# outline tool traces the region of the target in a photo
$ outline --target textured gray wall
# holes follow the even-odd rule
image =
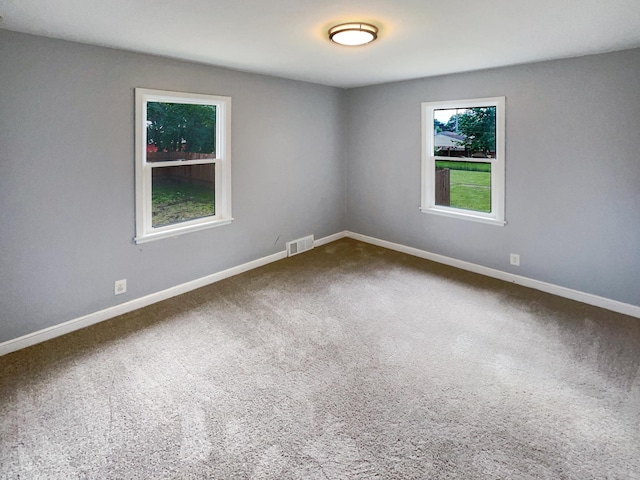
[[[349,91],[154,57],[0,31],[0,282],[0,342],[198,278],[284,249],[285,241],[312,233],[318,238],[349,228],[353,231],[640,306],[640,88],[640,49],[631,51],[354,89]],[[233,224],[141,245],[134,245],[134,87],[228,95],[232,97]],[[501,95],[507,96],[507,227],[498,227],[420,213],[420,102]],[[113,296],[113,281],[127,277],[127,295]],[[510,267],[508,253],[520,253],[522,267]]]
[[[286,241],[313,233],[317,239],[345,229],[345,191],[343,90],[149,56],[0,31],[0,285],[0,342],[38,330],[283,250]],[[232,152],[233,224],[141,245],[134,245],[134,87],[227,95],[232,97]],[[128,293],[115,297],[113,291],[115,279],[127,278]]]
[[[640,49],[614,53],[352,89],[347,92],[347,227],[352,231],[639,306],[640,302]],[[500,227],[420,213],[421,134],[420,105],[423,101],[449,100],[506,95],[506,227]],[[521,267],[509,265],[509,253],[521,254]]]

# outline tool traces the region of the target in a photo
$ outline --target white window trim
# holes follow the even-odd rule
[[[233,220],[231,213],[231,97],[135,88],[136,108],[136,146],[135,159],[136,163],[135,174],[136,202],[136,234],[134,241],[138,244],[200,230],[230,224]],[[147,141],[147,102],[186,103],[216,105],[216,158],[203,160],[185,160],[162,162],[146,162]],[[152,169],[175,166],[185,166],[198,164],[214,164],[215,172],[215,215],[156,228],[152,227],[152,205],[151,201],[152,183]]]
[[[502,226],[506,224],[504,213],[505,199],[505,96],[485,98],[422,103],[422,196],[420,210],[424,213],[432,214],[468,220]],[[435,205],[435,160],[452,160],[452,158],[435,156],[433,119],[435,110],[445,109],[481,107],[496,106],[496,153],[495,158],[487,159],[467,159],[473,161],[480,161],[492,164],[491,173],[491,201],[492,211],[487,213],[439,205]]]

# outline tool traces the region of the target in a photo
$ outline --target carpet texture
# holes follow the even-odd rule
[[[577,479],[639,479],[640,471],[640,320],[351,240],[345,239],[53,340],[0,358],[0,478],[14,479]]]

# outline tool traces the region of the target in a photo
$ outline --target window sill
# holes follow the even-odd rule
[[[468,213],[458,210],[454,210],[435,208],[434,207],[426,208],[421,207],[420,209],[422,213],[432,214],[442,216],[483,223],[496,226],[504,226],[507,222],[503,220],[499,220],[495,218],[476,215],[472,213]]]
[[[183,234],[210,228],[231,224],[233,222],[233,218],[229,218],[231,219],[216,220],[204,223],[200,223],[195,225],[188,225],[180,227],[176,227],[169,230],[166,230],[149,233],[135,237],[133,241],[137,244],[147,243],[153,241],[165,238],[175,237]]]

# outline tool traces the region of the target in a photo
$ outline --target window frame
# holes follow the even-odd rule
[[[233,220],[231,212],[231,97],[139,88],[135,88],[136,118],[135,186],[136,204],[136,234],[134,241],[138,244],[209,228],[230,224]],[[156,162],[147,162],[147,106],[148,102],[195,104],[216,106],[216,133],[215,158],[209,159],[179,160]],[[152,226],[152,174],[154,168],[214,164],[214,215],[158,227]]]
[[[505,96],[495,97],[431,102],[422,102],[422,181],[421,204],[420,210],[424,213],[432,214],[502,226],[506,225],[505,214]],[[477,107],[496,107],[496,151],[495,158],[454,157],[435,156],[434,111],[444,109],[459,109]],[[437,160],[485,163],[491,163],[491,212],[483,212],[440,205],[436,205],[436,164]]]

